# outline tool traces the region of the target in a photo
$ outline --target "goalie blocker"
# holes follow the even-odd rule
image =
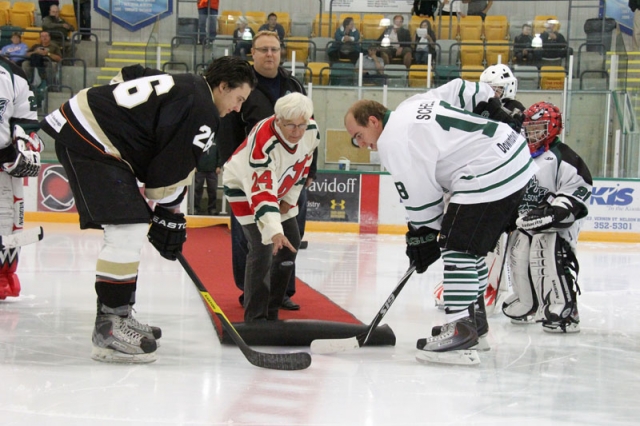
[[[576,297],[580,292],[577,282],[578,263],[569,243],[555,232],[531,235],[521,230],[516,230],[510,239],[508,249],[512,281],[513,294],[508,297],[502,307],[504,314],[512,319],[513,323],[523,323],[542,322],[545,331],[554,332],[579,332],[579,320]]]

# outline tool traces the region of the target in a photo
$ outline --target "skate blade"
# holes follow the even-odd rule
[[[537,322],[531,317],[532,318],[522,319],[515,319],[513,318],[510,320],[511,324],[518,325],[527,325],[536,324]]]
[[[490,351],[492,349],[491,348],[487,340],[486,335],[484,336],[480,336],[478,340],[478,344],[475,345],[470,348],[468,349],[470,349],[482,352]]]
[[[569,334],[576,333],[580,332],[580,329],[579,324],[571,324],[567,326],[566,326],[564,331],[560,326],[559,326],[552,328],[543,325],[543,331],[544,331],[551,334]]]
[[[465,349],[463,350],[457,350],[444,352],[422,351],[418,351],[415,357],[418,362],[426,364],[431,363],[451,364],[458,365],[476,365],[481,362],[476,349]]]
[[[144,354],[127,354],[106,348],[100,348],[94,346],[92,350],[91,358],[97,361],[109,363],[141,364],[154,362],[157,358],[155,352]]]

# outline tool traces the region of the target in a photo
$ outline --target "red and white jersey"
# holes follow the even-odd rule
[[[271,244],[273,236],[284,232],[280,223],[298,214],[297,200],[308,175],[314,152],[319,143],[319,133],[316,122],[311,118],[304,136],[296,145],[285,140],[275,122],[275,115],[258,122],[243,143],[238,148],[225,165],[223,176],[224,192],[239,223],[245,225],[256,223],[262,235],[262,243],[266,245]],[[280,214],[279,201],[284,201],[293,207],[285,214]]]

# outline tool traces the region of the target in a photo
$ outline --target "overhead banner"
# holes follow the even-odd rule
[[[614,18],[618,23],[622,31],[630,35],[632,34],[633,24],[633,13],[628,5],[628,0],[607,0],[605,5],[606,9],[606,17]]]
[[[316,179],[308,188],[307,214],[306,219],[312,221],[348,222],[359,223],[361,175],[357,173],[326,173],[318,172]]]
[[[112,6],[113,18],[114,22],[132,32],[154,23],[158,17],[163,18],[172,14],[173,1],[170,0],[94,0],[94,7],[96,11],[104,17],[109,18],[110,8]]]
[[[383,13],[381,14],[387,13],[410,14],[413,5],[413,1],[401,0],[334,0],[331,8],[332,12],[356,12]],[[325,11],[329,12],[331,2],[328,0],[324,2]]]

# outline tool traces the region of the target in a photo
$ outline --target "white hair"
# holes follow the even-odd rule
[[[274,107],[275,116],[280,120],[290,120],[300,118],[304,118],[305,120],[309,120],[313,114],[313,102],[306,96],[298,92],[288,94],[277,101]]]

